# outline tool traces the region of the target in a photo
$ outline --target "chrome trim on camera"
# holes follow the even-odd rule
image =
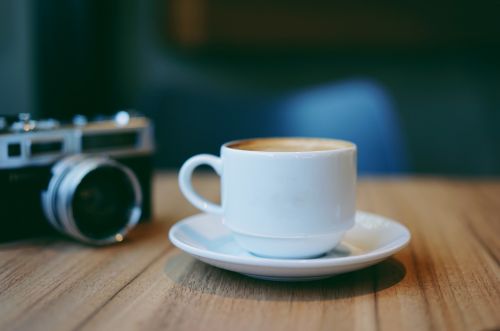
[[[125,166],[109,158],[95,155],[90,156],[80,154],[65,158],[57,163],[52,169],[53,175],[49,183],[48,190],[42,193],[42,203],[45,214],[52,226],[60,232],[83,242],[96,245],[102,245],[122,241],[128,231],[138,223],[141,215],[142,194],[139,182],[133,172]],[[122,229],[106,238],[100,239],[91,238],[83,234],[78,228],[73,215],[72,204],[73,198],[76,191],[81,182],[88,174],[102,166],[110,166],[124,173],[132,186],[134,194],[134,203],[131,209],[129,219]]]
[[[136,116],[131,116],[126,123],[113,120],[108,120],[89,122],[83,125],[74,125],[58,126],[53,129],[47,130],[34,128],[33,130],[16,132],[17,131],[0,132],[0,169],[9,169],[30,166],[38,166],[47,165],[55,162],[66,155],[78,154],[82,152],[96,154],[101,154],[113,157],[143,155],[151,154],[154,150],[153,137],[153,128],[151,123],[146,117]],[[110,134],[110,137],[128,132],[137,133],[138,140],[135,146],[127,147],[114,147],[82,151],[82,145],[83,137],[106,134]],[[39,155],[32,155],[31,150],[31,144],[41,142],[60,142],[62,145],[62,150],[58,152],[49,152]],[[15,144],[20,146],[20,155],[9,155],[8,150],[10,144]]]

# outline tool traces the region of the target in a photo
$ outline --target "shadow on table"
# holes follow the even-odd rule
[[[183,252],[173,256],[167,263],[164,270],[167,277],[183,288],[191,291],[227,297],[277,301],[283,300],[306,301],[348,298],[377,292],[395,285],[405,277],[406,271],[405,266],[396,259],[391,258],[371,267],[321,280],[306,282],[275,282],[255,279],[236,273],[217,268],[196,260]]]

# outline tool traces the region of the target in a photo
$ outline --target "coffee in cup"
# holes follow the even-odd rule
[[[202,211],[221,215],[225,226],[229,229],[238,243],[245,249],[256,255],[277,258],[308,258],[321,255],[334,248],[340,241],[344,233],[354,225],[356,182],[356,146],[349,141],[315,138],[258,138],[231,142],[222,145],[220,157],[204,154],[195,156],[187,160],[182,167],[179,176],[179,184],[182,192],[191,203]],[[205,199],[196,193],[191,184],[191,177],[195,168],[203,164],[211,166],[221,177],[222,204],[217,205]]]

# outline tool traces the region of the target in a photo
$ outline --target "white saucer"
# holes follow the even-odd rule
[[[221,216],[209,214],[199,214],[184,219],[175,224],[169,231],[169,239],[175,246],[198,259],[211,265],[257,278],[272,280],[291,281],[312,280],[352,271],[370,266],[379,262],[403,248],[410,241],[410,232],[405,226],[393,220],[374,214],[358,211],[356,215],[355,226],[346,233],[340,245],[335,249],[320,257],[311,259],[275,259],[258,257],[244,250],[234,241],[229,230],[223,226]]]

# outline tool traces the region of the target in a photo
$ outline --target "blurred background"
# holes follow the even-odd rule
[[[70,118],[77,113],[93,116],[134,108],[152,118],[156,127],[157,154],[155,161],[157,168],[176,168],[190,155],[202,152],[217,153],[221,143],[232,139],[263,136],[323,136],[353,140],[359,146],[359,166],[361,174],[385,174],[404,173],[479,176],[500,175],[500,1],[424,1],[416,2],[386,1],[370,2],[249,0],[0,0],[0,114],[30,112],[36,117]]]

